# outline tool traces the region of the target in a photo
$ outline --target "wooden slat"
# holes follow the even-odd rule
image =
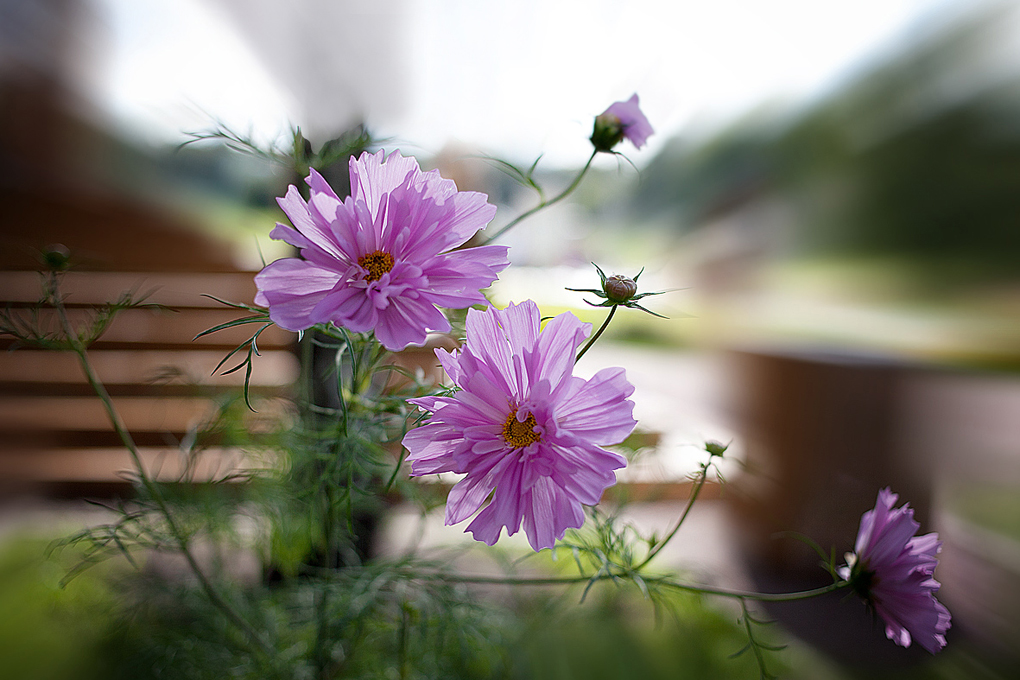
[[[148,301],[178,308],[206,308],[223,309],[222,305],[204,295],[211,295],[227,301],[251,305],[255,295],[254,272],[212,274],[182,273],[159,273],[145,274],[135,273],[69,272],[61,278],[61,290],[67,297],[66,302],[69,306],[80,305],[97,305],[117,300],[126,291],[153,292]],[[41,277],[37,272],[9,272],[0,272],[0,301],[18,304],[31,304],[39,300]]]
[[[111,429],[103,406],[99,399],[94,397],[52,397],[36,398],[0,397],[0,432],[24,430],[80,430],[87,431]],[[196,398],[185,398],[173,399],[127,397],[113,399],[114,404],[129,431],[170,432],[181,432],[197,425],[214,413],[214,406],[208,399]]]
[[[93,316],[89,307],[118,299],[124,291],[152,292],[147,301],[175,308],[176,312],[141,309],[120,311],[101,339],[90,347],[90,359],[101,380],[114,397],[115,406],[141,448],[147,470],[164,481],[179,481],[187,458],[171,444],[217,413],[209,394],[238,389],[244,382],[243,370],[226,376],[210,374],[227,352],[250,337],[260,325],[241,326],[195,340],[197,333],[248,314],[203,297],[203,293],[242,303],[252,302],[255,291],[252,274],[176,274],[69,273],[61,281],[71,323],[81,329]],[[128,451],[120,445],[102,405],[86,381],[75,356],[67,352],[22,349],[0,355],[0,493],[19,493],[29,488],[46,493],[94,494],[98,489],[102,495],[131,493],[124,472],[134,468]],[[297,335],[272,326],[259,337],[262,356],[256,358],[251,384],[254,391],[282,391],[298,377],[299,363],[291,351]],[[40,295],[40,277],[32,272],[0,272],[0,303],[44,331],[57,332],[60,327],[54,309],[31,309]],[[196,481],[218,479],[255,465],[236,450],[204,451],[192,478]],[[0,338],[0,348],[9,348],[16,342],[8,337]],[[225,367],[232,367],[245,357],[239,353]]]
[[[198,334],[217,325],[244,316],[244,312],[229,309],[209,310],[191,310],[179,313],[138,309],[132,309],[120,312],[94,347],[99,348],[163,348],[184,349],[217,347],[232,348],[249,338],[261,325],[252,324],[231,328],[196,339]],[[259,348],[286,348],[292,346],[297,335],[274,326],[259,336]],[[55,310],[41,310],[39,314],[39,327],[44,330],[57,331],[60,326]],[[69,321],[78,328],[95,317],[87,310],[68,310]],[[4,335],[0,340],[0,347],[6,348],[13,345],[15,341]]]
[[[225,355],[224,351],[198,349],[189,351],[112,350],[91,352],[90,360],[101,381],[114,393],[121,387],[135,385],[151,385],[157,389],[169,382],[196,386],[239,387],[244,384],[244,372],[240,371],[227,375],[210,373]],[[11,394],[20,391],[39,393],[43,387],[50,386],[56,394],[72,387],[81,387],[90,390],[76,356],[68,352],[20,350],[0,354],[0,394]],[[293,353],[283,350],[267,350],[256,358],[251,378],[252,387],[282,387],[293,383],[299,373],[299,362]]]
[[[130,455],[124,448],[94,448],[76,449],[64,449],[40,451],[32,449],[9,451],[0,456],[0,486],[21,483],[113,482],[123,480],[134,468]],[[192,481],[206,481],[224,478],[231,474],[256,468],[266,462],[254,460],[238,449],[208,449],[197,457]],[[147,472],[154,478],[163,481],[175,481],[180,479],[186,468],[188,457],[179,450],[173,448],[148,447],[138,450]]]

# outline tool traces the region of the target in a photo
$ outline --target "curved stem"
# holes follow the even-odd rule
[[[575,364],[582,357],[601,335],[605,331],[616,312],[618,305],[613,305],[610,310],[610,311],[602,325],[581,350],[575,358]]]
[[[525,219],[533,215],[541,210],[558,202],[563,199],[575,190],[589,169],[598,151],[593,151],[586,164],[568,187],[559,194],[548,200],[543,200],[537,205],[523,213],[511,221],[485,240],[484,244],[491,243]]]
[[[775,677],[768,673],[766,663],[762,649],[758,641],[754,636],[752,625],[752,619],[748,608],[746,599],[742,598],[739,600],[742,611],[743,626],[749,641],[747,646],[752,650],[762,678],[771,678]]]
[[[94,371],[86,351],[69,320],[58,290],[56,275],[52,275],[51,282],[52,299],[65,334],[72,350],[77,356],[83,371],[93,391],[97,394],[116,433],[129,453],[143,487],[156,504],[180,550],[203,590],[214,605],[218,608],[255,643],[256,648],[267,656],[272,656],[271,650],[251,624],[232,607],[215,588],[201,569],[190,549],[188,538],[178,525],[158,488],[145,470],[137,446],[116,409],[108,392]]]
[[[708,469],[709,465],[704,464],[699,477],[694,487],[683,512],[673,528],[667,536],[652,550],[649,553],[644,560],[635,567],[635,570],[639,570],[650,562],[670,541],[675,535],[687,517],[693,507],[696,500],[707,480]]]
[[[665,577],[642,577],[645,582],[685,591],[738,599],[746,599],[769,602],[793,601],[812,598],[842,589],[848,586],[849,582],[841,580],[827,586],[808,590],[785,593],[761,593],[673,581]],[[626,577],[626,573],[601,573],[591,577],[586,576],[566,577],[508,577],[431,573],[409,574],[410,578],[422,578],[432,580],[439,580],[450,583],[467,583],[501,585],[525,585],[538,586],[571,585],[609,579]]]
[[[830,593],[849,586],[849,581],[837,581],[827,586],[801,591],[796,591],[788,593],[759,593],[751,591],[743,591],[662,580],[658,582],[665,586],[686,591],[732,598],[753,600],[765,602],[781,602],[808,599]]]

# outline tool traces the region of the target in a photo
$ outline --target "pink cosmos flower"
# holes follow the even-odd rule
[[[428,397],[409,400],[432,415],[427,423],[409,432],[403,439],[414,476],[444,472],[466,474],[450,491],[446,508],[446,525],[458,524],[479,510],[491,494],[491,499],[467,528],[477,540],[493,546],[505,526],[510,536],[523,527],[534,550],[552,547],[568,528],[579,528],[585,520],[581,505],[597,505],[604,490],[616,482],[614,471],[627,463],[623,457],[601,447],[621,442],[637,424],[632,416],[633,403],[626,398],[634,391],[621,368],[603,369],[588,381],[572,375],[575,354],[592,327],[568,312],[552,318],[541,331],[538,305],[530,300],[503,310],[468,311],[466,347],[452,354],[440,349],[435,351],[448,375],[460,391],[451,397]]]
[[[950,627],[950,612],[934,597],[940,585],[933,577],[941,545],[936,533],[914,536],[919,527],[908,505],[892,508],[899,497],[886,488],[879,491],[876,507],[862,516],[854,553],[847,555],[847,566],[840,568],[839,573],[886,623],[886,636],[900,646],[907,647],[914,641],[932,654],[946,645],[945,633]]]
[[[299,248],[301,258],[284,258],[267,265],[255,278],[258,289],[255,304],[269,307],[271,320],[287,330],[301,330],[329,321],[358,333],[373,330],[380,343],[390,350],[400,350],[410,344],[424,344],[428,331],[449,332],[450,324],[437,306],[459,308],[488,303],[479,290],[490,285],[508,264],[506,246],[485,246],[455,250],[491,220],[497,210],[482,193],[457,191],[454,181],[441,178],[437,170],[422,173],[415,159],[395,152],[385,157],[382,151],[350,159],[351,196],[342,201],[314,169],[307,179],[311,197],[306,203],[293,185],[279,202],[294,228],[278,223],[270,236]]]
[[[598,151],[609,151],[624,138],[630,141],[638,149],[645,145],[647,138],[653,134],[654,130],[640,108],[638,95],[634,94],[629,100],[616,102],[610,105],[603,113],[596,117],[594,129],[591,140]]]

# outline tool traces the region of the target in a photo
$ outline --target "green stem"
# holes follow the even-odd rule
[[[494,241],[525,219],[545,208],[559,202],[575,190],[589,169],[594,159],[598,152],[593,150],[592,154],[585,165],[569,186],[563,192],[548,200],[543,200],[537,205],[523,213],[493,234],[485,240],[484,244],[488,244]]]
[[[407,680],[409,668],[408,657],[408,638],[409,618],[406,603],[401,608],[401,617],[398,635],[398,670],[400,680]]]
[[[610,311],[602,325],[576,356],[575,363],[582,357],[601,335],[608,326],[614,316],[617,309],[618,305],[613,305],[610,309]]]
[[[328,614],[329,588],[323,587],[320,592],[317,604],[317,612],[316,633],[312,656],[317,666],[317,677],[321,680],[329,678],[328,670],[331,664],[331,660],[327,651],[329,621]],[[335,544],[335,524],[332,493],[332,485],[327,485],[326,490],[326,505],[323,517],[325,537],[325,556],[324,563],[326,574],[330,573],[333,566],[334,555],[338,550]]]
[[[271,657],[272,651],[252,625],[239,614],[219,593],[201,569],[190,549],[188,538],[176,522],[157,486],[149,476],[142,462],[137,446],[116,409],[107,390],[94,371],[86,351],[69,320],[59,295],[56,275],[51,275],[52,299],[65,334],[93,391],[97,394],[115,431],[128,451],[142,485],[156,504],[181,552],[200,585],[213,604],[218,608],[255,643],[257,650]]]
[[[314,350],[314,341],[313,337],[314,329],[309,329],[302,334],[300,342],[300,350],[301,354],[300,365],[299,403],[304,404],[312,404],[313,393],[312,380],[312,361]]]
[[[664,586],[686,591],[739,599],[747,599],[765,602],[782,602],[808,599],[837,591],[848,586],[849,581],[838,581],[826,586],[808,590],[785,593],[759,593],[751,591],[744,591],[727,589],[663,580],[659,582]]]
[[[812,598],[839,590],[849,585],[848,581],[839,581],[824,587],[787,593],[761,593],[673,581],[665,577],[643,577],[645,582],[685,591],[738,599],[747,599],[768,602],[792,601]],[[538,586],[551,585],[571,585],[593,581],[626,577],[626,573],[602,573],[592,577],[587,576],[565,577],[508,577],[448,574],[438,573],[409,573],[410,578],[444,581],[448,583],[461,583]]]
[[[757,640],[755,639],[751,624],[751,619],[746,600],[741,597],[740,602],[743,615],[743,625],[749,641],[748,644],[756,660],[760,673],[760,678],[775,678],[767,670],[766,662],[761,648]]]
[[[670,541],[678,531],[693,507],[696,500],[707,480],[708,464],[705,464],[701,471],[700,476],[693,489],[690,497],[683,512],[673,528],[670,532],[646,557],[635,569],[635,571],[639,570],[650,562]]]

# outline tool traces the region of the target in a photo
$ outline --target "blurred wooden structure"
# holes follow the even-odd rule
[[[793,578],[804,574],[826,578],[817,567],[817,556],[797,541],[776,541],[777,532],[794,531],[811,538],[823,546],[850,549],[863,511],[873,507],[878,490],[888,485],[915,509],[917,519],[927,526],[931,492],[931,469],[918,465],[908,453],[904,420],[907,388],[921,369],[898,359],[864,352],[794,348],[761,347],[730,352],[730,366],[742,387],[732,406],[745,444],[748,474],[738,477],[730,504],[740,518],[745,547],[752,560]]]
[[[230,300],[249,301],[255,292],[251,272],[145,274],[141,273],[82,272],[66,274],[64,282],[68,310],[73,319],[85,317],[90,306],[116,299],[124,290],[154,291],[148,300],[166,305],[176,311],[130,310],[121,313],[90,351],[92,362],[143,455],[151,472],[164,480],[178,479],[188,461],[187,443],[216,410],[225,395],[237,393],[243,381],[243,370],[228,376],[209,375],[224,355],[246,339],[253,328],[241,327],[193,340],[200,331],[240,315],[202,295],[206,290]],[[72,353],[28,349],[0,353],[0,495],[27,492],[64,496],[103,495],[125,491],[131,460]],[[258,359],[251,379],[254,395],[271,395],[284,389],[297,377],[297,359],[291,350],[294,335],[272,327],[259,338],[263,356]],[[13,313],[28,314],[39,295],[39,274],[26,271],[0,271],[1,302]],[[207,451],[194,475],[200,480],[224,474],[244,463],[240,451]],[[50,328],[57,328],[52,310],[43,310],[40,323]],[[10,350],[16,344],[8,337],[2,337],[0,348]]]
[[[255,293],[253,273],[237,269],[230,246],[207,235],[178,206],[164,180],[160,166],[147,152],[97,124],[89,103],[81,99],[77,82],[96,28],[74,2],[43,0],[12,7],[5,15],[8,33],[21,41],[8,46],[6,68],[0,68],[0,307],[15,315],[29,315],[41,296],[38,255],[52,244],[63,244],[71,253],[71,271],[65,276],[63,292],[72,321],[85,319],[91,307],[116,300],[126,291],[153,292],[148,300],[177,311],[128,310],[119,315],[91,350],[92,359],[151,470],[163,479],[178,479],[192,434],[227,392],[237,392],[244,375],[209,376],[222,357],[248,337],[246,327],[192,341],[200,331],[243,314],[206,298],[204,294],[249,304]],[[15,339],[0,334],[0,498],[18,494],[101,495],[130,491],[124,474],[132,462],[72,354],[16,347]],[[262,356],[252,375],[254,389],[263,395],[279,392],[297,376],[297,361],[291,350],[295,335],[273,328],[261,336]],[[218,476],[239,462],[237,451],[222,451],[204,458],[196,478]],[[52,330],[59,328],[53,310],[42,309],[38,323]]]

